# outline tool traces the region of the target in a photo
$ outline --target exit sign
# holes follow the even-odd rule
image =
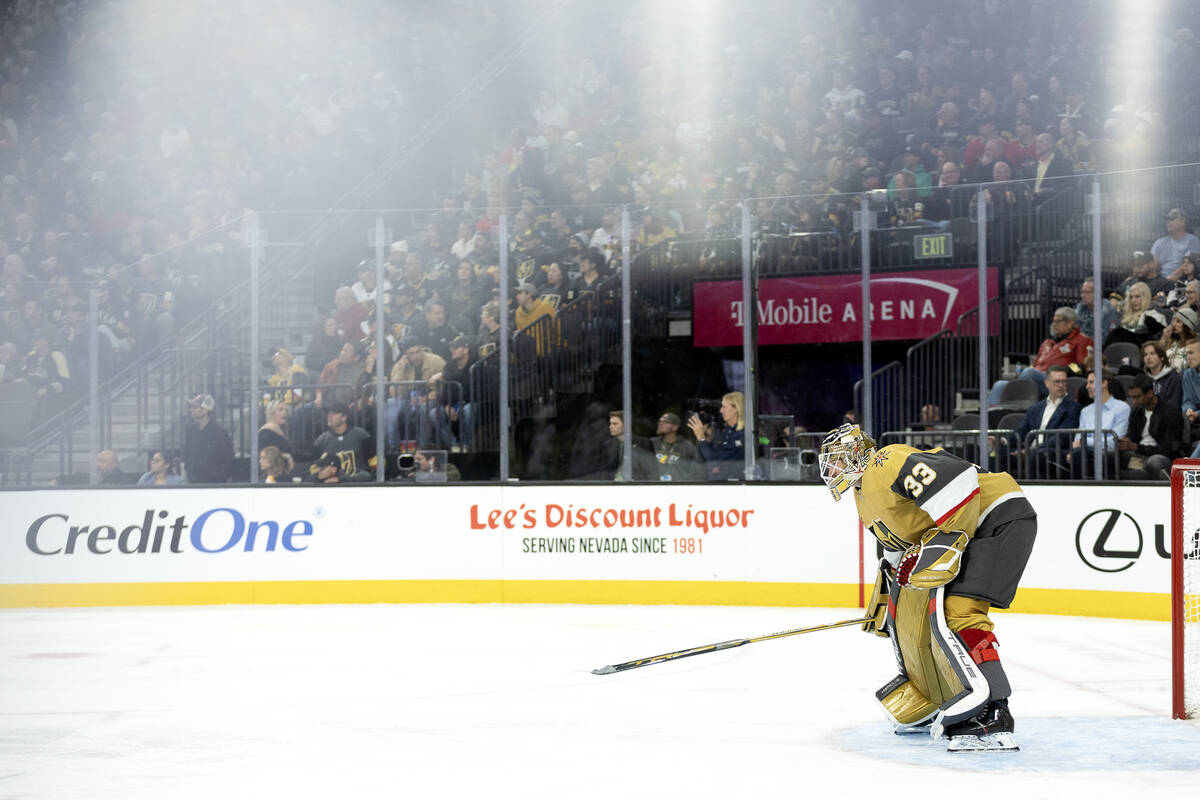
[[[953,237],[951,233],[940,233],[928,235],[916,235],[913,239],[914,255],[915,259],[926,259],[949,258],[953,255]]]

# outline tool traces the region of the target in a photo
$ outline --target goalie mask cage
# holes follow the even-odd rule
[[[1177,719],[1200,718],[1200,460],[1182,459],[1174,462],[1171,475],[1172,529],[1171,552],[1172,586],[1172,714]]]

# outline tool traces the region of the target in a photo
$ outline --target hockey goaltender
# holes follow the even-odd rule
[[[856,425],[844,424],[824,438],[819,459],[822,477],[836,500],[852,490],[860,519],[885,549],[863,630],[891,638],[901,673],[875,693],[899,734],[928,732],[936,738],[946,737],[951,751],[1017,751],[1008,699],[1012,689],[999,659],[989,608],[1010,606],[1033,546],[1037,527],[1035,511],[1013,478],[1006,473],[989,473],[939,448],[924,451],[900,444],[880,448]]]

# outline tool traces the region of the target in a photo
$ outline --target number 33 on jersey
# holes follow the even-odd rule
[[[898,444],[882,448],[874,454],[854,495],[859,516],[887,550],[902,551],[921,540],[922,535],[932,527],[964,532],[971,537],[992,508],[1000,502],[1022,492],[1014,479],[1006,473],[990,473],[939,448],[925,451]]]

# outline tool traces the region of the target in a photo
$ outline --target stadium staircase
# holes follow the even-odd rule
[[[249,441],[248,385],[249,289],[244,282],[212,305],[203,316],[186,325],[174,339],[133,361],[99,386],[98,449],[113,449],[118,455],[124,473],[144,473],[150,452],[161,449],[178,458],[189,418],[185,399],[204,392],[216,398],[215,420],[230,433],[239,453]],[[0,479],[8,483],[42,485],[63,474],[88,472],[91,441],[87,389],[70,407],[29,431],[23,443],[9,450],[9,464]],[[299,334],[312,328],[313,314],[311,282],[305,281],[309,266],[281,259],[273,271],[265,271],[260,290],[261,328],[260,341],[265,351],[282,346],[298,349],[304,344]],[[263,352],[263,378],[270,374],[269,353]],[[282,270],[290,274],[287,280],[277,279]]]

